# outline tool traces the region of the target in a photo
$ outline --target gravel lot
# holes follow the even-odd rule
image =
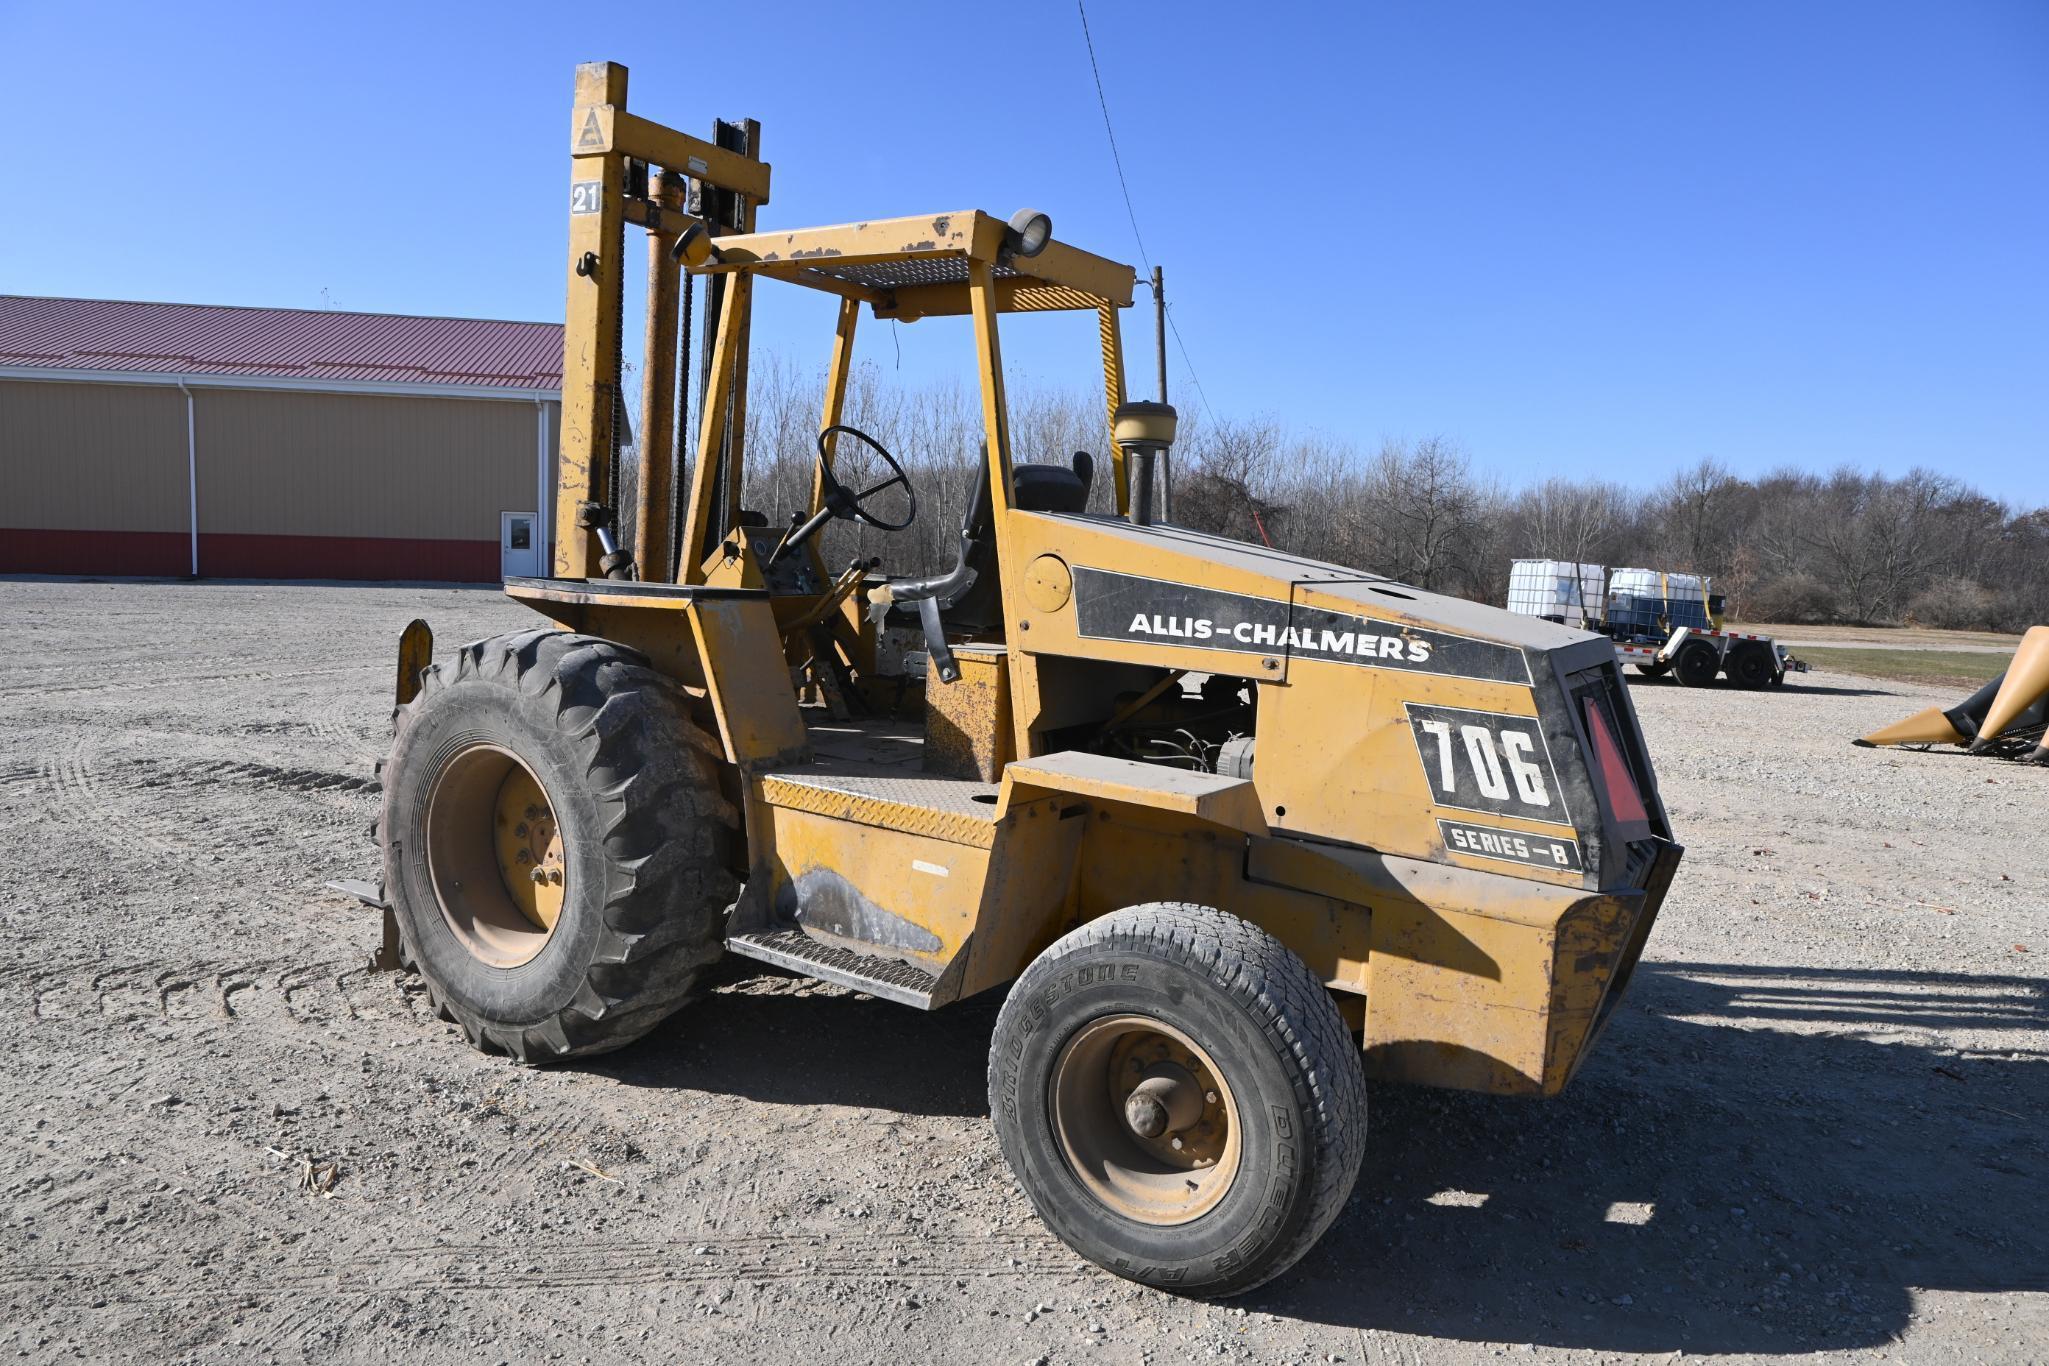
[[[420,614],[450,643],[527,624],[530,614],[481,589],[8,582],[0,592],[0,827],[14,862],[0,899],[0,1007],[17,1043],[0,1090],[11,1139],[0,1153],[0,1345],[29,1360],[527,1360],[1172,1362],[1187,1359],[1378,1362],[1660,1354],[2023,1361],[2049,1358],[2049,1222],[2043,1216],[2049,1107],[2049,771],[1948,754],[1858,751],[1847,740],[1947,695],[1823,673],[1763,695],[1636,687],[1675,827],[1691,851],[1630,996],[1570,1092],[1548,1105],[1381,1088],[1354,1203],[1318,1250],[1281,1282],[1226,1307],[1184,1302],[1085,1268],[1040,1228],[1000,1162],[981,1088],[993,1008],[977,1002],[929,1017],[832,988],[739,973],[638,1046],[587,1065],[533,1072],[467,1050],[408,981],[363,970],[378,923],[322,881],[373,875],[371,766],[384,744],[395,635]],[[331,1192],[301,1191],[306,1161],[339,1164]]]

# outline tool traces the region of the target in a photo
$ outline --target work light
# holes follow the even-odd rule
[[[722,257],[713,243],[710,232],[702,221],[691,223],[679,237],[671,249],[672,258],[693,269],[699,268],[708,263],[718,263]]]
[[[1025,208],[1015,212],[1009,220],[1005,242],[1014,255],[1025,258],[1036,257],[1051,239],[1052,228],[1050,216],[1041,211]]]

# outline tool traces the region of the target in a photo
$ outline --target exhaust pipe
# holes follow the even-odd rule
[[[1134,525],[1148,526],[1153,523],[1155,472],[1158,463],[1165,458],[1176,436],[1178,420],[1176,411],[1171,405],[1161,402],[1129,401],[1116,408],[1113,424],[1113,439],[1125,454],[1128,467],[1131,520]]]

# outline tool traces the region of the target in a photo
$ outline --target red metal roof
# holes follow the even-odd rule
[[[51,298],[0,295],[0,366],[96,371],[428,385],[501,387],[553,392],[560,389],[563,329],[560,324],[263,308]]]

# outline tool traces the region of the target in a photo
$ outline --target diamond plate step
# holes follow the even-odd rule
[[[761,798],[770,806],[822,815],[841,820],[921,835],[984,849],[994,845],[997,785],[914,774],[884,774],[825,773],[812,770],[771,770],[759,776]]]
[[[898,960],[858,954],[812,940],[800,930],[789,929],[730,935],[725,946],[733,952],[903,1004],[930,1010],[938,979],[924,970]]]

